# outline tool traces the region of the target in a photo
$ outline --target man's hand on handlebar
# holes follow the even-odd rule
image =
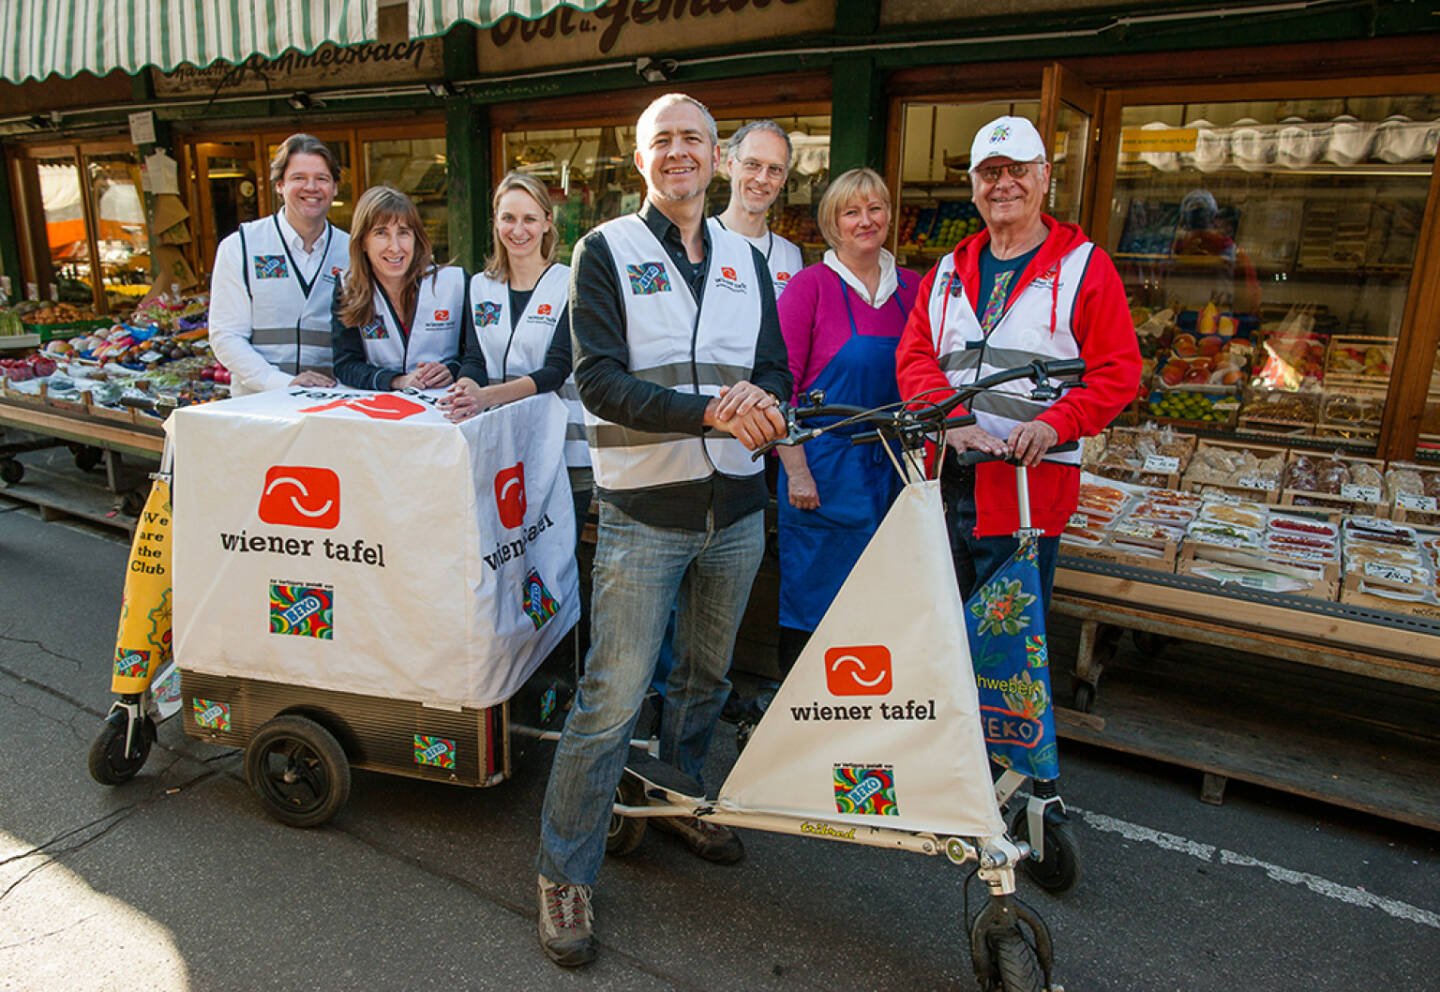
[[[1046,453],[1059,441],[1058,432],[1046,422],[1036,420],[1018,425],[1012,429],[1007,440],[1013,458],[1027,467],[1032,467],[1038,464]]]
[[[722,390],[720,396],[710,400],[705,413],[704,424],[730,434],[752,451],[769,441],[785,435],[787,426],[773,396],[751,383],[743,380]]]
[[[945,438],[948,445],[961,454],[973,450],[1003,458],[1009,456],[1009,448],[1006,442],[992,435],[978,426],[973,425],[946,431]]]

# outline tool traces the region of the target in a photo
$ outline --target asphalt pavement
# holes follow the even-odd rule
[[[691,858],[674,838],[651,831],[635,854],[606,862],[596,893],[600,958],[593,967],[569,973],[550,964],[537,946],[533,859],[550,746],[533,743],[519,756],[509,782],[478,791],[356,771],[349,803],[328,826],[291,830],[268,819],[244,783],[240,753],[190,741],[176,720],[164,724],[145,770],[127,786],[103,788],[88,777],[85,754],[110,703],[109,669],[127,551],[124,540],[97,529],[40,521],[32,511],[0,499],[0,990],[502,989],[879,990],[973,989],[963,919],[967,872],[938,859],[748,831],[743,863],[721,868]],[[1198,802],[1198,774],[1067,743],[1062,745],[1063,786],[1083,853],[1084,878],[1074,892],[1054,898],[1022,882],[1022,897],[1048,920],[1056,941],[1057,979],[1068,990],[1434,989],[1440,956],[1440,835],[1233,782],[1221,807]],[[735,758],[734,729],[722,724],[708,774],[717,784]],[[971,911],[984,895],[971,883]]]

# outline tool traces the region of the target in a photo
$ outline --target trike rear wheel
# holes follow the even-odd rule
[[[286,715],[270,720],[257,731],[246,748],[246,779],[269,815],[286,825],[303,828],[317,826],[329,820],[345,804],[350,787],[350,769],[343,750],[332,734],[317,722],[297,715]]]
[[[619,857],[633,852],[643,840],[648,825],[644,818],[623,816],[612,811],[606,842],[606,854]],[[631,775],[623,775],[616,789],[615,801],[619,804],[629,806],[644,806],[646,802],[643,785]]]

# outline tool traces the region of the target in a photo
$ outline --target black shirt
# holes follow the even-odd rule
[[[584,405],[601,418],[648,433],[704,434],[703,418],[710,396],[646,382],[630,374],[624,303],[611,251],[602,234],[592,231],[579,241],[573,253],[569,312],[571,320],[577,385]],[[721,528],[765,506],[768,498],[763,472],[739,478],[716,472],[704,479],[634,490],[607,490],[597,486],[597,495],[648,526],[704,531],[713,512],[713,526]],[[789,397],[793,385],[777,314],[773,286],[763,256],[752,247],[761,291],[761,320],[750,381],[776,397]],[[708,225],[701,221],[705,259],[695,264],[688,259],[679,228],[647,199],[638,214],[666,251],[691,288],[697,301],[702,301],[712,252]]]
[[[354,388],[382,391],[389,390],[393,379],[403,374],[405,370],[374,365],[367,360],[362,336],[359,329],[345,325],[340,316],[340,303],[343,290],[341,280],[337,280],[332,299],[332,322],[331,333],[333,370],[336,379],[342,385]],[[462,362],[456,358],[445,363],[455,378],[462,373]],[[408,351],[409,327],[401,322],[397,329]],[[464,312],[469,315],[468,277],[467,277]]]

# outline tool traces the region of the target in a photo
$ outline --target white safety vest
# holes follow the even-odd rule
[[[973,304],[955,271],[953,251],[938,263],[928,304],[932,341],[942,369],[951,385],[963,386],[1000,371],[1035,361],[1079,358],[1079,346],[1071,327],[1075,303],[1094,245],[1087,241],[1064,255],[1056,266],[1036,277],[1015,297],[988,337],[984,335]],[[1029,380],[1019,380],[973,397],[969,407],[979,426],[996,437],[1005,438],[1016,425],[1032,421],[1054,402],[1032,400]],[[1079,450],[1047,455],[1047,460],[1079,464]]]
[[[330,373],[334,362],[331,344],[331,309],[335,285],[348,268],[348,234],[327,222],[321,248],[323,254],[315,279],[307,286],[302,281],[288,246],[285,242],[275,214],[239,226],[245,282],[251,301],[251,344],[260,355],[281,371],[294,375],[309,369]]]
[[[488,376],[495,382],[512,380],[541,369],[557,325],[568,303],[570,267],[557,263],[547,268],[536,285],[524,311],[512,327],[508,284],[495,279],[481,271],[470,279],[470,302],[477,339],[484,357]],[[588,467],[590,462],[582,408],[572,372],[557,391],[567,408],[565,459],[569,467]]]
[[[785,238],[767,230],[766,234],[759,237],[740,236],[759,251],[765,259],[771,278],[777,301],[790,279],[804,267],[803,257],[800,248]],[[717,215],[710,218],[712,232],[717,227],[728,230]]]
[[[421,362],[449,362],[458,359],[465,302],[465,272],[460,267],[448,266],[421,279],[413,323],[407,339],[398,326],[400,319],[377,284],[374,290],[374,318],[360,329],[367,363],[409,374]]]
[[[686,280],[670,259],[669,254],[638,214],[614,219],[598,228],[610,248],[623,301],[630,371],[637,378],[683,392],[709,396],[751,377],[761,322],[760,276],[747,241],[713,223],[710,227],[710,253],[702,304],[698,306]],[[738,440],[717,431],[700,436],[682,433],[647,433],[604,420],[586,408],[585,421],[597,486],[612,490],[632,490],[707,478],[716,472],[735,477],[748,477],[764,470]]]

